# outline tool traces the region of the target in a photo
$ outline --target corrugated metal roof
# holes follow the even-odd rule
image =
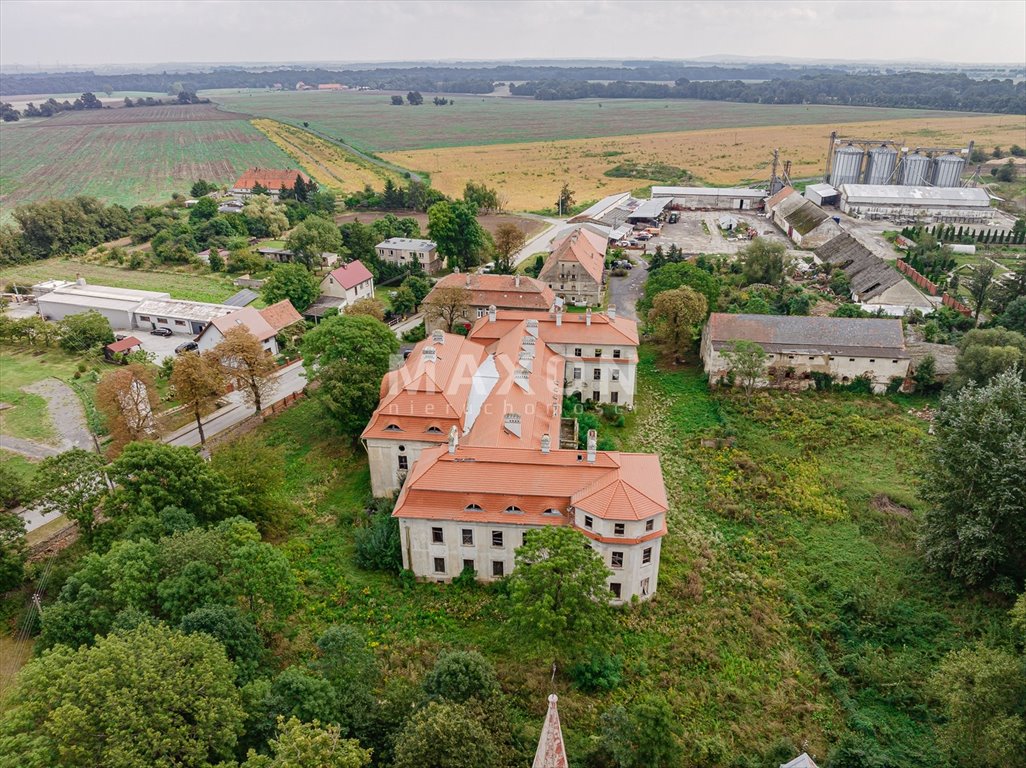
[[[651,194],[653,198],[660,197],[680,197],[693,196],[698,197],[702,196],[715,197],[739,197],[757,199],[768,197],[767,191],[761,189],[743,188],[684,187],[674,186],[653,186]]]
[[[839,193],[837,189],[829,184],[823,183],[818,184],[808,185],[806,188],[806,192],[812,191],[813,192],[821,197],[829,197],[838,195]]]
[[[841,190],[848,203],[869,203],[915,205],[948,205],[964,207],[989,207],[990,199],[985,189],[968,187],[948,188],[913,186],[843,184]]]
[[[634,219],[640,218],[649,219],[653,219],[659,216],[670,202],[670,198],[658,198],[645,201],[632,212],[627,218]]]
[[[243,307],[253,302],[260,295],[249,289],[243,289],[224,301],[224,305],[236,307]]]

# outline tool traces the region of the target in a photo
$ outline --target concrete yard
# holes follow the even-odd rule
[[[762,235],[791,246],[790,241],[765,217],[756,213],[733,211],[681,211],[679,223],[673,224],[663,223],[661,235],[653,238],[647,242],[646,253],[651,254],[658,245],[662,245],[665,251],[671,244],[677,245],[685,254],[733,254],[747,245],[749,241],[742,239],[731,239],[719,230],[718,221],[722,215],[731,215],[752,227]]]

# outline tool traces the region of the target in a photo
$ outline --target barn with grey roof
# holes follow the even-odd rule
[[[844,232],[815,250],[815,254],[823,263],[842,270],[848,278],[852,300],[868,311],[882,310],[886,315],[901,316],[913,309],[926,313],[933,311],[934,304],[889,263],[875,255],[850,234]]]

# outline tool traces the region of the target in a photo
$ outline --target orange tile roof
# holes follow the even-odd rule
[[[254,167],[244,172],[234,183],[233,189],[252,189],[257,183],[269,190],[279,190],[283,187],[290,188],[294,185],[297,175],[303,178],[306,183],[310,180],[305,174],[295,169],[266,169]]]
[[[765,202],[765,210],[770,210],[790,195],[797,192],[791,186],[785,186],[776,193],[768,198]]]
[[[606,314],[592,312],[590,326],[585,313],[562,313],[561,323],[557,326],[555,313],[544,314],[507,310],[497,312],[496,322],[490,322],[487,316],[477,320],[468,335],[470,339],[487,343],[503,337],[524,320],[533,319],[538,320],[540,337],[545,343],[560,344],[619,344],[638,346],[639,340],[636,322],[619,316],[613,321]]]
[[[295,323],[302,321],[302,317],[287,298],[281,301],[258,311],[262,318],[277,332]]]
[[[492,305],[499,308],[544,311],[550,309],[555,302],[555,295],[549,287],[539,280],[526,276],[519,276],[519,285],[516,276],[506,275],[474,274],[453,273],[444,277],[436,283],[435,289],[453,286],[468,288],[472,294],[470,305],[486,307]],[[430,294],[424,301],[430,302],[431,298]]]
[[[544,513],[549,509],[558,509],[564,517],[571,506],[579,506],[590,514],[606,519],[630,521],[645,519],[668,510],[658,456],[597,451],[594,463],[586,461],[586,452],[554,449],[545,455],[537,446],[525,448],[495,448],[460,444],[452,455],[445,445],[423,451],[404,485],[393,514],[398,517],[534,525],[565,524],[566,518]],[[603,489],[614,485],[615,491],[611,501],[588,489]],[[505,512],[513,505],[523,512]],[[466,509],[472,504],[481,507],[481,511]]]
[[[223,336],[236,327],[244,327],[260,341],[264,341],[276,335],[277,331],[272,327],[259,311],[252,307],[245,307],[225,315],[213,319],[209,322],[220,331]]]
[[[600,236],[582,227],[578,227],[556,244],[541,270],[539,278],[547,282],[559,281],[559,262],[577,262],[597,282],[601,283],[604,266],[606,241]],[[596,243],[597,238],[602,243]]]

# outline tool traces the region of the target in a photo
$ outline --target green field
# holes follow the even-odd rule
[[[918,400],[822,393],[760,393],[746,406],[743,396],[712,394],[694,369],[666,370],[645,350],[639,369],[638,407],[620,440],[629,448],[660,453],[671,506],[662,552],[658,595],[647,604],[621,610],[605,649],[623,659],[624,683],[610,694],[587,694],[575,688],[564,673],[555,680],[569,753],[580,761],[606,707],[654,690],[667,696],[685,729],[686,765],[713,767],[770,765],[774,749],[808,749],[820,761],[853,728],[891,759],[870,765],[945,766],[933,734],[937,715],[924,684],[943,653],[982,635],[1006,607],[968,596],[941,576],[926,572],[915,545],[922,506],[915,494],[914,470],[927,437],[926,424],[906,414]],[[361,627],[390,675],[420,676],[442,648],[476,648],[491,659],[515,705],[510,728],[539,722],[548,692],[551,658],[522,647],[510,633],[502,590],[423,583],[405,587],[398,578],[355,568],[353,527],[359,525],[370,484],[366,458],[335,433],[316,400],[302,403],[260,428],[259,438],[286,451],[288,497],[297,500],[297,512],[281,542],[303,586],[304,596],[292,626],[307,638],[338,621]],[[733,434],[737,441],[729,450],[701,448],[700,436]]]
[[[0,357],[0,401],[12,406],[0,412],[0,432],[16,437],[47,443],[54,443],[57,435],[48,411],[46,400],[39,395],[23,392],[21,388],[49,377],[70,380],[80,360],[77,356],[69,355],[57,349],[49,349],[44,352],[40,350],[24,351],[6,350]]]
[[[187,193],[193,181],[202,178],[219,183],[231,183],[244,169],[254,166],[285,168],[295,164],[245,119],[174,120],[162,122],[120,122],[65,125],[58,121],[81,119],[84,113],[65,114],[54,118],[5,123],[0,128],[3,159],[0,171],[0,215],[5,221],[18,203],[88,194],[107,202],[132,205],[165,201],[174,192]],[[113,115],[120,119],[132,115],[144,119],[151,108],[102,110],[102,116]]]
[[[455,105],[438,107],[431,104],[432,94],[424,94],[426,103],[418,107],[392,107],[389,94],[303,91],[277,92],[223,90],[203,93],[231,110],[295,123],[310,122],[310,127],[368,152],[581,138],[734,127],[854,122],[917,117],[956,117],[959,113],[887,108],[747,104],[685,100],[632,100],[628,99],[557,101],[539,101],[535,99],[468,95],[442,95],[455,100]]]
[[[53,279],[70,280],[80,274],[87,282],[114,287],[169,292],[173,298],[215,303],[219,303],[238,291],[227,276],[211,274],[200,275],[184,272],[135,270],[92,264],[56,257],[47,259],[0,268],[0,284],[15,282],[23,286]]]

